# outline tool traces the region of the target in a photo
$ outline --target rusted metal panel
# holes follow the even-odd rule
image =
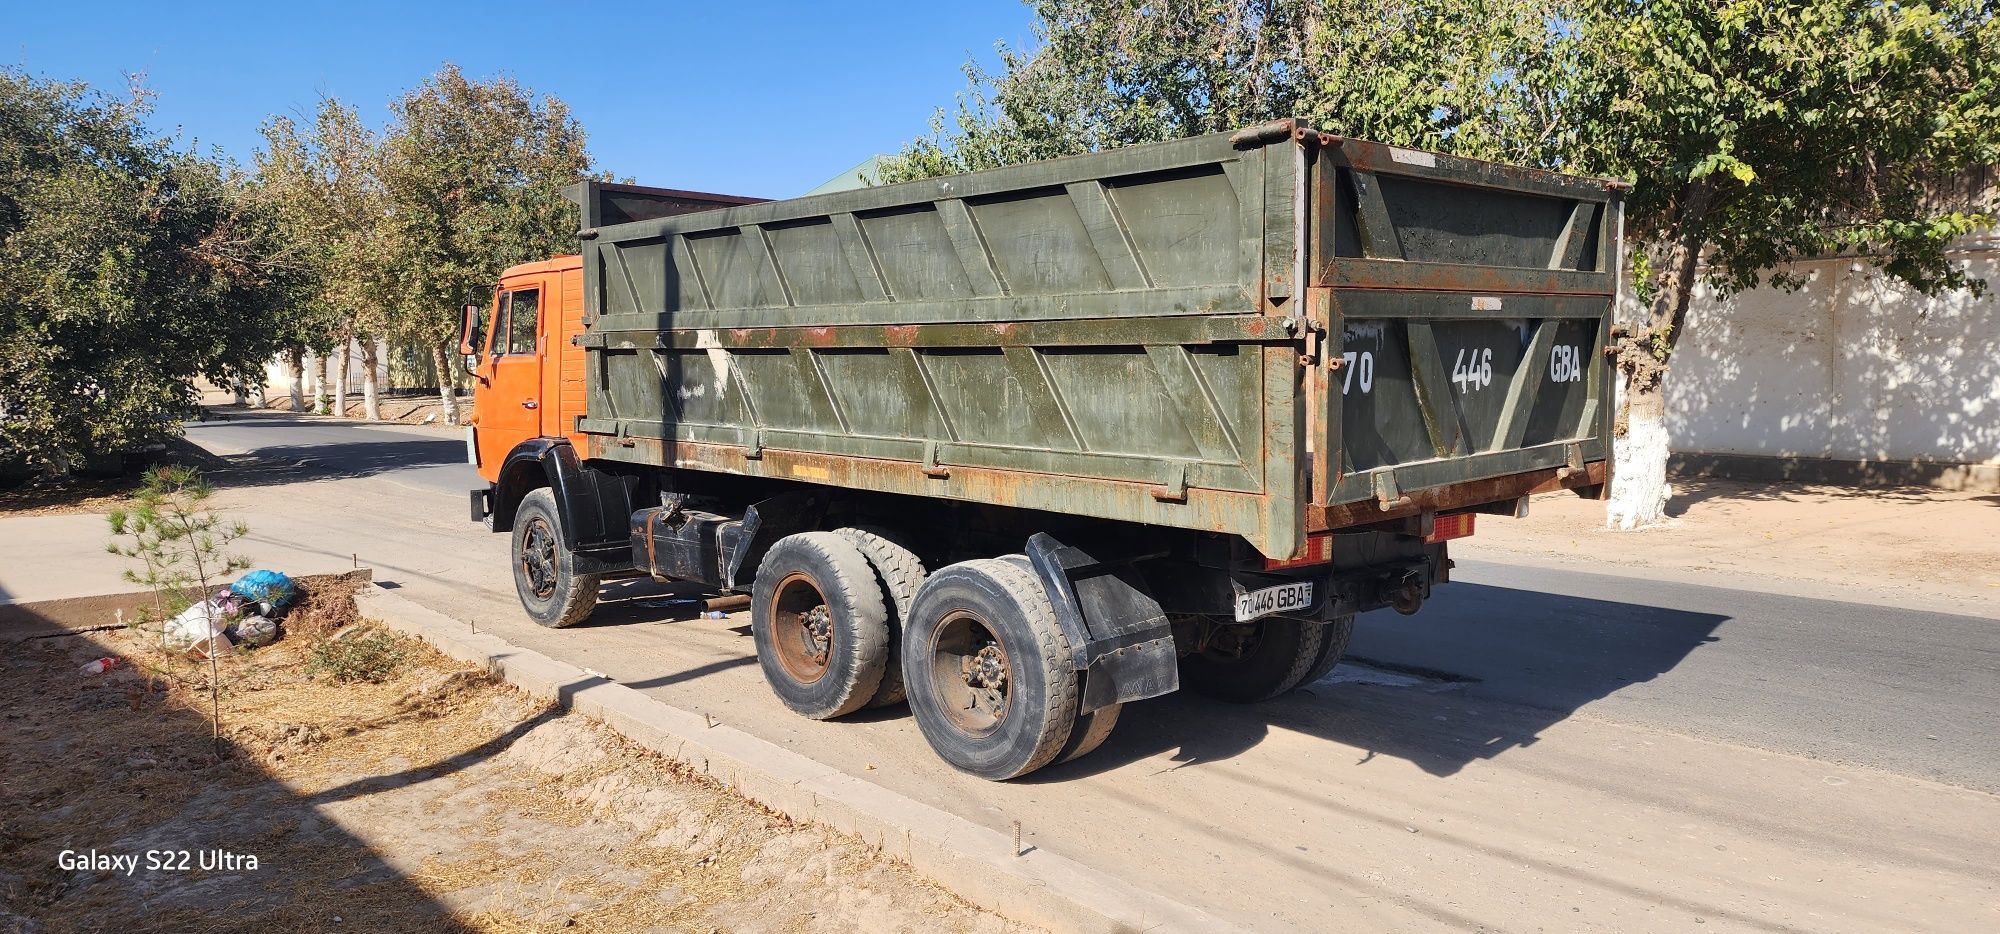
[[[1372,500],[1328,507],[1312,506],[1307,511],[1307,527],[1313,531],[1333,530],[1415,515],[1428,511],[1450,511],[1542,493],[1596,486],[1608,482],[1608,463],[1601,460],[1587,462],[1582,469],[1572,471],[1565,466],[1547,467],[1422,489],[1402,491],[1407,500],[1389,509],[1382,509]]]
[[[1599,354],[1531,380],[1519,373],[1600,329],[1609,307],[1608,253],[1616,192],[1600,183],[1339,139],[1288,120],[1246,130],[960,176],[612,224],[587,207],[584,255],[590,316],[589,450],[608,459],[976,501],[1243,535],[1268,555],[1291,555],[1334,507],[1366,501],[1379,484],[1419,494],[1507,470],[1543,470],[1548,446],[1583,442],[1594,457],[1605,448]],[[1481,363],[1479,397],[1452,363],[1476,345]]]

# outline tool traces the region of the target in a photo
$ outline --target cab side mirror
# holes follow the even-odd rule
[[[460,355],[469,357],[477,356],[479,352],[476,343],[479,306],[468,303],[462,307],[458,351]]]

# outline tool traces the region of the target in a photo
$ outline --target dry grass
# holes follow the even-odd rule
[[[595,723],[556,710],[412,643],[416,664],[380,684],[341,684],[307,675],[305,661],[316,640],[356,624],[337,578],[304,581],[309,593],[275,646],[222,659],[222,719],[229,752],[218,760],[210,746],[205,682],[152,678],[132,664],[98,678],[79,676],[74,667],[95,654],[156,655],[143,633],[128,632],[32,642],[6,661],[0,691],[8,749],[0,775],[0,931],[17,915],[38,918],[48,931],[411,931],[1006,930],[1007,923],[967,905],[854,840],[782,819],[687,768],[624,741]],[[122,852],[210,846],[259,856],[259,871],[110,876],[57,870],[54,855],[64,849]]]

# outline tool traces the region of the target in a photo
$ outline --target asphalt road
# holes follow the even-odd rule
[[[2000,880],[1990,870],[1991,840],[1999,838],[2000,643],[1992,620],[1763,593],[1749,580],[1706,586],[1479,561],[1478,538],[1457,549],[1458,575],[1417,617],[1373,614],[1361,621],[1350,663],[1314,685],[1267,704],[1233,707],[1179,694],[1127,706],[1116,732],[1098,753],[1011,783],[987,783],[952,772],[932,755],[905,711],[886,708],[823,724],[791,716],[763,686],[743,614],[708,621],[648,590],[617,591],[588,624],[556,632],[525,622],[513,597],[504,541],[466,520],[463,493],[474,481],[459,438],[433,431],[280,418],[192,426],[197,444],[256,460],[218,473],[219,501],[252,527],[242,549],[260,562],[303,573],[348,567],[354,554],[407,597],[523,646],[592,669],[680,708],[699,711],[852,775],[1004,832],[1020,820],[1027,840],[1260,930],[1690,930],[1695,923],[1765,931],[1993,929],[2000,921]],[[35,553],[13,556],[0,536],[0,589],[18,585]],[[101,525],[89,526],[70,551],[103,553]]]
[[[1413,618],[1381,610],[1361,617],[1349,656],[1386,668],[1456,684],[1465,696],[1504,702],[1558,719],[1587,708],[1592,714],[1774,750],[1874,767],[1991,792],[2000,792],[2000,625],[1991,619],[1758,592],[1751,581],[1728,588],[1481,561],[1476,539],[1460,544],[1454,581]],[[281,417],[192,425],[189,437],[214,451],[250,453],[267,462],[302,464],[347,476],[378,476],[404,486],[458,498],[480,482],[460,440],[411,430]],[[1448,759],[1425,764],[1435,772],[1455,769]]]

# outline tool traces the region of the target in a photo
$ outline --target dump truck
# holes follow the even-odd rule
[[[526,614],[554,628],[584,620],[607,580],[652,577],[747,595],[757,659],[773,692],[792,711],[820,721],[904,701],[936,754],[961,771],[997,781],[1087,754],[1110,735],[1123,705],[1185,688],[1233,703],[1267,700],[1326,674],[1343,654],[1357,613],[1385,607],[1413,614],[1451,573],[1447,542],[1473,533],[1477,515],[1524,516],[1531,495],[1560,489],[1600,497],[1607,482],[1611,423],[1607,346],[1622,233],[1622,184],[1349,139],[1283,119],[1248,129],[954,176],[773,201],[586,181],[569,191],[581,210],[579,253],[506,269],[491,301],[467,306],[461,351],[477,381],[468,447],[485,485],[470,492],[471,518],[511,537],[514,578]]]

